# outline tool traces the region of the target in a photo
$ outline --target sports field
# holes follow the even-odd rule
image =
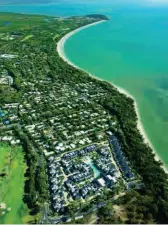
[[[24,203],[22,199],[23,199],[24,191],[24,175],[26,167],[26,165],[24,162],[24,158],[23,153],[21,147],[13,147],[9,146],[6,144],[0,144],[0,204],[4,203],[1,209],[0,210],[0,224],[25,223],[31,220],[30,216],[27,217],[28,213],[28,209],[26,205]]]

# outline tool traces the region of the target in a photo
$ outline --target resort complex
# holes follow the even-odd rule
[[[17,183],[17,187],[12,187],[16,190],[20,185],[24,186],[20,200],[15,199],[18,204],[24,204],[24,213],[30,214],[28,218],[18,222],[45,223],[86,223],[88,218],[94,215],[96,219],[95,223],[112,223],[141,222],[145,223],[166,220],[165,201],[166,190],[165,183],[168,177],[160,166],[162,162],[156,162],[151,148],[143,142],[143,139],[137,128],[137,117],[132,99],[118,92],[118,90],[109,83],[95,79],[83,71],[71,66],[62,59],[56,50],[58,42],[68,33],[80,27],[108,20],[107,16],[97,15],[91,15],[80,17],[61,18],[57,17],[34,16],[14,14],[1,14],[1,19],[11,17],[15,24],[9,23],[1,29],[0,36],[0,133],[1,148],[5,146],[10,149],[7,156],[4,150],[1,156],[5,158],[5,163],[0,166],[0,186],[1,190],[0,211],[0,223],[6,221],[13,222],[6,219],[14,209],[11,202],[6,200],[7,192],[7,186],[16,178],[12,174],[11,164],[15,160],[15,167],[22,161],[17,161],[17,154],[22,154],[23,171],[22,178],[22,184]],[[157,198],[161,201],[155,209],[150,207]],[[118,206],[123,210],[123,214],[117,212]],[[134,215],[130,216],[130,206],[134,211]],[[142,206],[140,212],[137,204]],[[159,176],[157,181],[155,176]],[[151,171],[155,171],[152,175]]]

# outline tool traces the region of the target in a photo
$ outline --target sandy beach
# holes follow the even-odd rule
[[[155,150],[154,147],[148,137],[144,129],[143,124],[142,124],[140,115],[137,103],[135,98],[126,90],[118,86],[111,82],[108,82],[112,85],[117,88],[120,93],[124,94],[129,97],[133,99],[134,101],[135,110],[137,115],[138,119],[137,127],[144,139],[144,142],[150,146],[152,148],[155,155],[155,158],[158,162],[159,160],[163,161],[161,159]],[[84,70],[80,68],[71,62],[66,56],[64,52],[64,45],[68,38],[80,31],[89,27],[97,25],[103,22],[105,22],[105,20],[104,20],[97,22],[84,26],[73,31],[72,31],[64,36],[57,44],[57,51],[60,57],[66,62],[70,65],[76,68],[84,71]],[[95,75],[91,74],[87,71],[85,69],[85,72],[89,74],[92,77],[99,80],[104,81],[106,81],[105,80],[97,78]],[[162,167],[167,174],[168,172],[168,168],[167,168],[164,166]]]
[[[82,69],[78,67],[68,60],[66,56],[65,57],[64,49],[64,45],[68,38],[69,38],[78,32],[89,27],[97,25],[106,21],[107,20],[104,20],[100,21],[90,24],[87,25],[76,29],[76,30],[70,32],[63,37],[57,44],[57,51],[61,58],[69,64],[76,68],[80,69],[81,71]]]

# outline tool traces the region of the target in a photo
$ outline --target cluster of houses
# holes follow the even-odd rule
[[[58,157],[54,156],[47,156],[48,166],[48,175],[50,191],[52,208],[57,212],[63,211],[65,206],[69,204],[69,202],[79,199],[87,199],[92,196],[96,196],[99,192],[99,195],[104,188],[113,188],[121,174],[120,173],[112,162],[111,156],[109,152],[110,150],[108,146],[104,146],[96,144],[92,144],[81,149],[65,153]],[[96,167],[101,171],[95,178],[94,174],[95,172],[91,164],[85,161],[87,157],[91,157],[95,155],[96,152],[96,160],[93,159],[94,165]]]
[[[64,178],[62,183],[63,183],[66,189],[64,191],[64,196],[66,196],[66,205],[70,201],[80,199],[87,199],[92,196],[96,196],[97,194],[101,194],[101,192],[104,188],[108,188],[113,189],[115,184],[118,182],[118,178],[120,178],[121,174],[119,170],[113,161],[112,156],[110,153],[110,147],[106,144],[107,145],[92,144],[81,149],[69,152],[68,152],[57,158],[57,162],[59,170]],[[95,168],[100,171],[96,177],[95,175]],[[50,156],[49,159],[54,160],[54,156]],[[51,163],[50,168],[54,167]],[[89,158],[92,161],[88,161]],[[94,170],[93,168],[94,165]]]
[[[0,84],[3,85],[12,85],[13,83],[13,78],[10,76],[1,76],[0,79]]]
[[[9,74],[7,70],[5,69],[4,68],[3,63],[2,66],[0,68],[0,85],[12,85],[13,83],[13,79]]]
[[[99,142],[105,138],[102,131],[109,128],[108,120],[112,119],[114,121],[113,117],[99,105],[95,105],[95,108],[91,107],[92,99],[97,96],[92,97],[93,94],[89,95],[89,88],[96,86],[92,81],[85,84],[86,90],[88,90],[88,94],[79,93],[80,84],[76,84],[76,89],[65,83],[52,83],[50,79],[46,79],[41,79],[40,82],[35,81],[23,82],[23,88],[26,88],[27,92],[22,95],[22,102],[19,104],[18,111],[15,115],[19,114],[20,118],[26,124],[23,124],[24,129],[32,138],[34,143],[41,148],[42,148],[46,156],[53,154],[58,155],[81,147],[93,143],[95,137],[94,133],[96,128],[98,130],[97,139]],[[41,83],[40,90],[36,87],[37,83]],[[101,94],[101,87],[100,89],[97,95]],[[84,149],[84,152],[89,150]],[[49,142],[53,144],[48,144]]]
[[[100,185],[95,181],[93,181],[89,184],[87,184],[83,185],[83,186],[80,191],[83,198],[85,199],[91,196],[96,195],[100,192]]]
[[[52,207],[54,210],[54,211],[58,212],[62,210],[63,212],[66,203],[65,200],[64,192],[63,187],[63,176],[62,172],[60,168],[60,164],[59,161],[55,160],[54,157],[50,156],[48,159],[48,170],[47,168],[48,175],[49,185],[51,200]]]
[[[63,156],[64,159],[71,159],[77,156],[83,156],[87,154],[96,150],[97,146],[96,144],[91,144],[93,145],[90,145],[81,149],[74,151],[65,153]]]
[[[0,108],[0,114],[1,120],[5,123],[3,124],[8,124],[17,123],[19,120],[20,122],[20,120],[17,114],[18,110],[16,109],[18,109],[18,105],[20,104],[17,103],[13,103],[9,104],[5,104],[1,107]],[[6,122],[9,121],[8,123]]]
[[[82,182],[80,181],[86,180],[92,177],[93,175],[92,169],[89,167],[84,167],[85,169],[86,170],[82,172],[78,172],[74,174],[69,176],[69,179],[72,180],[72,181],[77,183],[78,182]]]
[[[13,130],[11,129],[13,125],[17,124],[20,121],[18,116],[19,115],[15,114],[18,104],[13,103],[11,104],[6,104],[2,107],[0,107],[0,141],[5,142],[7,142],[12,145],[16,145],[20,143],[20,141],[14,134]]]
[[[129,166],[127,161],[121,148],[121,146],[116,136],[115,135],[111,135],[110,137],[109,135],[109,142],[112,144],[114,152],[114,157],[116,161],[117,162],[119,167],[123,174],[126,179],[134,179],[135,177]]]
[[[13,59],[18,57],[18,55],[10,54],[2,54],[1,53],[0,58],[7,59]]]
[[[66,180],[64,184],[68,193],[69,197],[72,197],[73,200],[76,200],[81,198],[81,197],[78,186],[72,182],[72,181],[68,179],[69,180]]]
[[[1,33],[0,36],[0,40],[5,41],[11,41],[17,38],[21,35],[23,35],[21,33],[17,32],[11,32],[9,33]],[[3,24],[6,25],[7,25],[11,22],[8,22],[8,24]]]
[[[74,159],[74,161],[72,160],[66,160],[63,158],[62,157],[61,162],[62,166],[64,170],[64,172],[66,175],[73,174],[79,172],[86,172],[90,169],[89,168],[88,164],[85,163],[80,160],[80,162],[78,159],[77,163]]]
[[[80,187],[76,184],[71,181],[72,180],[67,180],[66,182],[65,180],[65,185],[67,190],[69,194],[72,198],[73,200],[82,199],[80,198],[86,199],[91,196],[97,195],[100,191],[100,185],[95,181],[88,182],[90,183],[88,184],[85,183],[81,186],[83,187]]]
[[[97,159],[94,162],[99,170],[101,170],[103,174],[109,174],[113,176],[118,176],[118,170],[117,170],[115,165],[112,163],[111,158],[112,157],[101,157]]]

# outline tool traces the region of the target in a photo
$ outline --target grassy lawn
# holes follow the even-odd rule
[[[33,35],[28,35],[21,41],[23,42],[33,37]]]
[[[7,148],[4,144],[3,147],[1,143],[0,150],[0,173],[5,166],[6,165],[8,164],[10,152],[9,149],[7,152],[6,149]]]
[[[5,170],[6,175],[0,179],[0,203],[3,203],[2,202],[6,204],[6,209],[1,209],[0,214],[0,224],[11,224],[25,223],[31,220],[27,206],[24,203],[22,199],[24,194],[24,174],[26,167],[25,163],[23,161],[23,153],[21,147],[11,147],[5,144],[0,144],[0,170],[2,174],[2,168],[4,172]]]
[[[60,36],[61,35],[56,34],[53,38],[53,40],[54,40]]]
[[[35,15],[18,14],[12,13],[4,13],[0,12],[0,31],[3,32],[16,31],[18,29],[27,29],[38,26],[39,25],[45,24],[47,23],[43,20],[46,18],[48,18],[47,16]]]

